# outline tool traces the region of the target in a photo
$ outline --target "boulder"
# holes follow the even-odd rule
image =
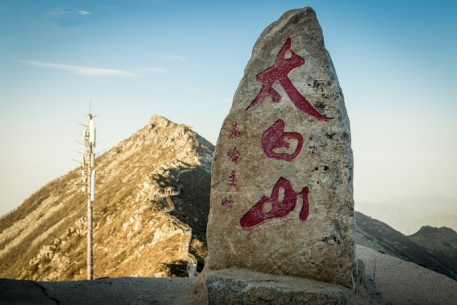
[[[235,94],[230,112],[224,121],[219,136],[212,166],[211,203],[207,233],[209,254],[206,267],[212,270],[239,268],[272,274],[300,277],[352,287],[357,268],[354,239],[353,162],[349,121],[342,92],[329,54],[325,48],[322,31],[314,11],[309,7],[287,12],[277,21],[268,26],[257,40],[243,77]]]

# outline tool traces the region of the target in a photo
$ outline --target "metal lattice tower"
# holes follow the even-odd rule
[[[95,122],[92,115],[90,106],[91,100],[89,96],[89,112],[87,116],[88,122],[84,131],[83,140],[86,146],[86,153],[83,154],[82,161],[83,169],[82,174],[83,178],[83,190],[87,195],[87,280],[93,280],[93,204],[95,197],[95,189],[96,171],[94,170],[95,164],[95,156],[94,149],[96,145],[96,139]]]

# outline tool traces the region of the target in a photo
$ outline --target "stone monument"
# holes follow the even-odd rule
[[[322,31],[314,12],[311,7],[287,12],[277,21],[268,26],[257,40],[243,77],[235,94],[230,112],[224,121],[218,140],[213,162],[211,192],[211,205],[207,233],[209,255],[206,266],[210,271],[229,268],[244,269],[270,274],[292,276],[353,287],[356,267],[354,238],[353,163],[349,122],[342,92],[329,54],[325,48]]]

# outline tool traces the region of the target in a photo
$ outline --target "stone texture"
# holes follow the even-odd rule
[[[352,185],[353,167],[349,122],[344,103],[343,95],[330,57],[325,48],[321,28],[311,7],[287,12],[278,20],[265,29],[255,44],[252,55],[235,95],[231,110],[224,122],[219,137],[212,167],[211,203],[207,234],[209,253],[207,268],[214,270],[229,268],[241,268],[273,274],[303,277],[352,287],[356,264],[353,234],[354,225]]]
[[[206,284],[208,291],[208,304],[270,304],[274,305],[287,304],[347,304],[341,286],[333,285],[301,278],[297,278],[285,276],[278,276],[262,273],[237,269],[223,269],[225,270],[212,271],[207,275]]]

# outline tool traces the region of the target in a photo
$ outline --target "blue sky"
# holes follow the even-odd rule
[[[159,114],[175,122],[191,125],[200,134],[215,144],[223,120],[230,109],[231,101],[257,38],[266,26],[277,19],[287,10],[309,6],[315,9],[344,94],[351,124],[355,162],[355,202],[379,202],[394,198],[421,195],[457,198],[457,124],[456,115],[457,47],[457,1],[385,0],[381,1],[301,0],[187,1],[183,0],[45,1],[1,0],[0,7],[0,136],[2,148],[0,152],[0,215],[16,207],[41,186],[78,166],[72,159],[80,160],[77,151],[85,149],[74,141],[80,141],[84,115],[88,110],[88,96],[92,96],[92,111],[96,113],[98,152],[109,149],[145,125],[153,114]]]

